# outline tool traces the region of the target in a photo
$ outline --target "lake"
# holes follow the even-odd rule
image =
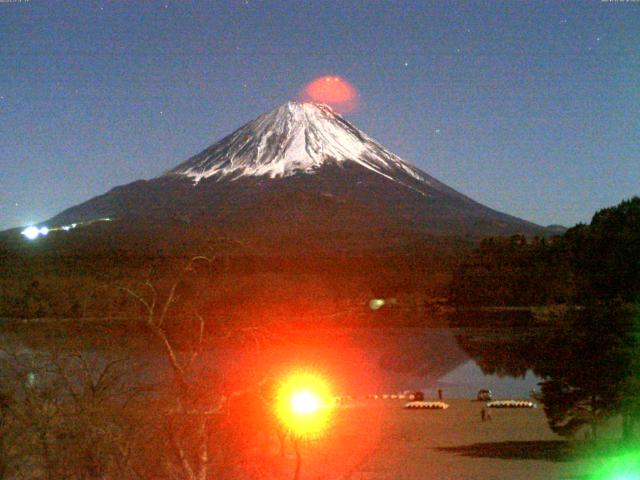
[[[250,382],[265,374],[276,375],[285,370],[300,368],[319,371],[331,378],[338,395],[364,396],[372,394],[391,394],[409,390],[423,390],[427,397],[436,397],[438,388],[449,398],[473,398],[479,389],[487,388],[492,390],[495,398],[527,398],[541,380],[528,370],[523,375],[485,374],[476,361],[465,349],[461,339],[509,338],[516,335],[525,335],[529,329],[525,326],[513,327],[501,325],[482,329],[467,327],[362,327],[326,326],[310,328],[279,326],[239,342],[234,340],[232,345],[224,344],[210,345],[203,352],[196,366],[203,376],[222,369],[232,378]],[[143,366],[144,377],[150,381],[160,381],[168,371],[167,361],[153,338],[140,339],[120,331],[107,335],[96,335],[104,338],[96,342],[94,326],[79,326],[73,322],[44,322],[18,323],[5,319],[2,323],[5,348],[26,352],[45,351],[72,342],[75,348],[109,356],[130,356]]]

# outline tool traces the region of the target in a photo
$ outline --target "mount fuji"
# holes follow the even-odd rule
[[[449,187],[389,151],[324,104],[289,102],[255,119],[174,168],[155,178],[117,187],[106,193],[63,211],[45,223],[50,228],[73,224],[85,224],[108,216],[110,232],[153,231],[147,238],[158,238],[164,226],[172,226],[184,232],[208,230],[241,239],[252,239],[279,249],[282,241],[314,243],[324,248],[344,250],[370,244],[387,245],[402,236],[443,235],[475,237],[521,233],[527,235],[544,234],[544,228],[521,219],[488,208]]]

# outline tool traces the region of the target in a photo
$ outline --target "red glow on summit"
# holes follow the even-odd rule
[[[303,93],[303,100],[327,104],[339,113],[347,113],[351,112],[357,108],[358,100],[358,93],[355,87],[342,77],[338,76],[322,76],[312,81],[305,86]]]

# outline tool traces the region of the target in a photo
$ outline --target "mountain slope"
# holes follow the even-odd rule
[[[112,228],[144,228],[174,222],[184,223],[192,228],[210,226],[238,237],[260,238],[274,243],[283,238],[336,239],[357,236],[363,241],[377,239],[384,242],[399,236],[419,234],[484,236],[520,233],[541,235],[545,229],[534,224],[490,209],[454,190],[393,154],[324,105],[290,102],[255,119],[163,175],[147,181],[143,180],[115,188],[107,193],[64,211],[46,223],[51,227],[84,222],[103,217],[115,219]]]
[[[312,174],[330,161],[339,164],[353,162],[394,181],[398,181],[397,173],[407,174],[420,181],[442,188],[446,187],[385,149],[334,112],[326,105],[306,103],[289,102],[270,112],[259,117],[167,173],[192,177],[197,184],[202,178],[212,177],[235,179],[248,176],[288,177],[298,173]]]

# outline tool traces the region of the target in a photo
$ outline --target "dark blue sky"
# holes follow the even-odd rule
[[[603,1],[565,2],[340,2],[306,1],[136,2],[26,0],[0,3],[0,229],[40,221],[115,186],[162,173],[258,115],[296,97],[306,82],[322,75],[341,75],[358,88],[362,99],[360,109],[346,118],[396,153],[456,189],[489,206],[541,224],[587,222],[595,210],[640,193],[640,2]]]

